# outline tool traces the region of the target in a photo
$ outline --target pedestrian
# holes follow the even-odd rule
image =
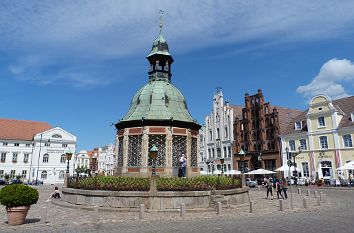
[[[288,196],[287,197],[288,184],[287,179],[283,178],[282,180],[283,182],[283,190],[284,196],[287,200]]]
[[[271,194],[271,200],[273,200],[273,192],[272,194],[273,184],[271,176],[267,181],[266,185],[267,191],[267,195],[266,199],[268,199],[269,193]]]
[[[279,194],[283,200],[284,198],[283,194],[282,196],[283,187],[282,182],[278,179],[276,179],[276,190],[278,200],[279,198]]]
[[[352,173],[349,173],[349,177],[348,184],[350,188],[352,184],[352,182],[353,177]]]
[[[181,169],[182,173],[182,177],[185,177],[186,175],[186,165],[187,161],[184,155],[183,153],[179,161],[179,162]]]

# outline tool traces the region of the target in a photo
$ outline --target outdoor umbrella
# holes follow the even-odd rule
[[[266,174],[274,174],[275,172],[269,170],[261,169],[256,169],[258,170],[254,170],[250,172],[244,174],[252,175],[257,174],[265,175]]]
[[[274,170],[277,171],[289,171],[289,166],[286,164],[282,166]],[[293,166],[292,167],[291,165],[290,170],[292,173],[295,169],[295,167]],[[301,170],[298,168],[296,168],[296,171],[300,172]]]
[[[226,171],[224,174],[228,175],[232,175],[241,174],[241,172],[236,170],[228,170],[230,171]]]
[[[354,161],[351,161],[342,166],[336,169],[339,170],[354,170]]]

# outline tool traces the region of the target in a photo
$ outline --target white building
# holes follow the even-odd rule
[[[234,138],[233,131],[234,117],[241,114],[242,110],[242,106],[235,106],[231,105],[226,101],[224,101],[222,90],[218,88],[214,95],[212,106],[212,111],[209,115],[205,117],[205,122],[200,131],[200,155],[203,156],[199,165],[202,170],[211,172],[217,170],[221,170],[221,163],[220,159],[224,158],[224,163],[223,172],[228,171],[233,169],[233,165],[232,154],[233,156],[232,147]]]
[[[109,146],[99,147],[98,150],[98,168],[99,172],[104,172],[105,175],[113,175],[114,173],[115,156],[114,151],[114,145],[107,145]]]
[[[54,128],[47,123],[43,122],[37,122],[21,120],[4,119],[0,119],[0,178],[7,174],[13,177],[20,175],[25,180],[41,180],[47,184],[64,183],[64,174],[67,168],[66,153],[75,153],[76,143],[76,137],[64,130],[58,127]],[[73,159],[69,163],[71,175],[73,172]]]
[[[77,154],[75,156],[75,169],[82,167],[84,167],[88,169],[90,169],[90,165],[89,161],[90,159],[86,150],[82,150]]]

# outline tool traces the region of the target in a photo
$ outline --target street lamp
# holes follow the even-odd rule
[[[287,147],[285,148],[288,160],[287,163],[289,167],[289,174],[290,184],[289,182],[290,190],[291,207],[292,211],[293,209],[293,201],[291,181],[291,166],[292,164],[291,157],[293,158],[294,168],[295,171],[296,169],[295,157],[301,153],[302,152],[301,150],[301,146],[299,146],[298,150],[300,151],[297,153],[291,153],[289,152],[289,148]],[[290,155],[292,156],[289,156]]]
[[[242,150],[244,149],[241,149],[238,154],[239,154],[241,163],[240,162],[241,166],[241,179],[242,187],[245,187],[245,182],[244,169],[245,171],[244,164],[244,160],[246,153]]]
[[[66,172],[68,175],[69,171],[69,163],[72,157],[72,153],[70,152],[66,152],[65,156],[66,154],[67,166]]]
[[[207,159],[206,161],[207,167],[207,171],[209,174],[210,170],[209,164],[211,163],[210,159]]]
[[[223,176],[224,172],[224,168],[223,170],[224,164],[225,159],[224,158],[220,158],[221,168],[221,173]]]
[[[261,154],[263,153],[259,153],[258,157],[257,158],[259,163],[259,167],[262,168],[262,163]]]
[[[152,176],[156,176],[156,156],[157,158],[158,149],[155,144],[153,144],[149,151],[149,155],[152,161]]]

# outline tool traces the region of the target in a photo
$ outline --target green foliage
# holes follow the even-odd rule
[[[21,177],[21,175],[16,175],[16,179],[19,180]]]
[[[76,173],[86,173],[86,175],[88,171],[87,166],[83,166],[83,165],[75,169]]]
[[[7,180],[10,178],[10,175],[6,173],[5,172],[4,178]]]
[[[213,176],[197,176],[199,177],[185,178],[162,178],[158,179],[157,184],[157,190],[160,191],[198,191],[217,190],[221,190],[232,189],[241,187],[241,183],[239,179],[231,178],[233,177]]]
[[[5,206],[8,207],[28,206],[37,203],[39,196],[38,191],[35,189],[31,187],[21,184],[14,184],[6,186],[0,190],[0,203]]]
[[[77,179],[71,179],[69,183],[69,187],[73,188],[91,190],[100,190],[121,191],[148,191],[150,188],[150,183],[149,178],[131,177],[125,177],[103,176],[98,176],[96,177],[92,177]]]

